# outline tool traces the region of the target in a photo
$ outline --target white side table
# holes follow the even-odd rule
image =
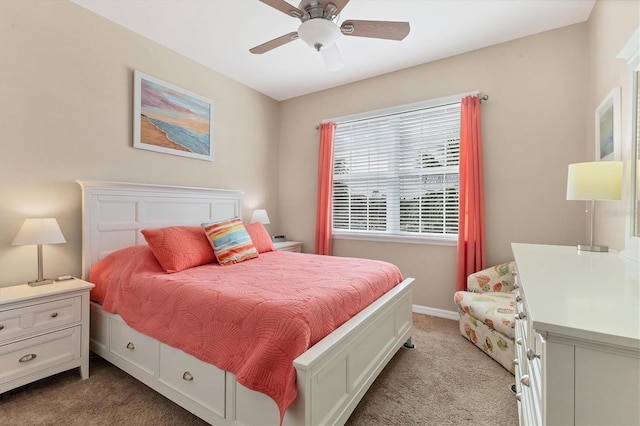
[[[35,287],[25,284],[0,288],[0,393],[66,370],[79,367],[82,379],[87,379],[89,375],[89,292],[95,286],[91,283],[76,278]]]
[[[301,251],[302,244],[301,242],[293,241],[287,241],[283,242],[275,242],[273,243],[276,250],[281,251],[285,251],[301,253],[302,249]]]

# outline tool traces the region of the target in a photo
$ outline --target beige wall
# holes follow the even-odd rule
[[[280,113],[280,197],[281,219],[289,236],[304,242],[306,251],[314,248],[315,190],[318,136],[314,126],[324,119],[475,90],[489,95],[489,101],[482,104],[483,150],[485,165],[487,251],[488,265],[512,259],[510,242],[573,244],[583,235],[582,206],[565,200],[567,164],[584,160],[585,112],[588,58],[586,23],[525,38],[325,91],[282,102]],[[334,253],[338,255],[383,259],[398,264],[405,276],[415,277],[414,304],[454,311],[453,297],[456,262],[456,247],[410,244],[392,244],[336,240]]]
[[[629,1],[598,1],[591,14],[588,24],[589,56],[589,89],[586,107],[587,125],[585,142],[586,158],[591,162],[595,157],[595,109],[616,85],[621,87],[621,122],[623,142],[628,143],[630,123],[628,107],[632,90],[629,83],[628,69],[624,61],[616,57],[633,32],[640,26],[640,0]],[[630,210],[625,186],[622,201],[596,202],[596,217],[594,241],[598,244],[605,244],[619,250],[625,247],[625,222]]]
[[[67,240],[66,244],[44,246],[44,275],[52,277],[68,274],[79,275],[81,271],[81,191],[75,180],[81,178],[240,189],[245,192],[243,211],[246,220],[254,207],[265,207],[277,221],[278,105],[276,101],[206,68],[67,1],[25,1],[1,0],[0,9],[0,285],[15,284],[36,278],[36,248],[29,246],[10,246],[25,217],[56,217]],[[132,116],[133,70],[138,70],[215,100],[215,160],[211,162],[134,149],[132,145]],[[279,230],[275,222],[269,230]]]

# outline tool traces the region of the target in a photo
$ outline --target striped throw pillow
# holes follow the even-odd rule
[[[237,263],[260,256],[242,222],[239,218],[235,218],[219,222],[209,223],[201,223],[212,246],[218,262],[222,265]]]

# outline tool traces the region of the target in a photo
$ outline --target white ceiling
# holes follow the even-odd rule
[[[337,43],[345,64],[341,71],[326,71],[321,55],[299,39],[261,55],[250,54],[249,48],[298,29],[300,21],[255,0],[71,0],[78,4],[137,33],[277,100],[283,100],[394,71],[587,20],[596,0],[351,0],[342,11],[338,24],[347,19],[405,21],[410,22],[412,32],[402,41],[341,36]],[[292,0],[291,4],[298,7],[298,2]],[[154,70],[141,70],[152,74]]]

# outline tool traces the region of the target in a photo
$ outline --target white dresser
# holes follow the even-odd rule
[[[80,367],[82,380],[89,377],[89,292],[95,285],[78,279],[72,279],[32,288],[26,284],[0,288],[0,393],[65,370]]]
[[[516,385],[520,425],[640,425],[640,263],[622,257],[616,252],[602,253],[580,252],[574,247],[524,244],[513,243],[512,248],[517,266],[518,310],[516,325]]]

